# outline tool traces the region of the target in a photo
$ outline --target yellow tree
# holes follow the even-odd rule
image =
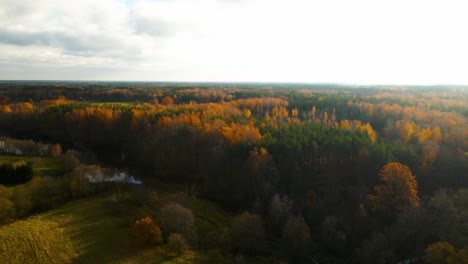
[[[251,110],[247,109],[244,111],[244,115],[247,119],[250,118],[252,113],[251,114]]]
[[[418,134],[418,142],[421,143],[425,142],[427,140],[431,139],[432,135],[432,132],[430,127],[426,127],[428,128],[421,129],[421,130]]]
[[[383,184],[374,187],[375,195],[369,195],[368,198],[375,209],[387,209],[401,211],[413,207],[419,206],[419,202],[417,182],[409,167],[398,162],[392,162],[385,165],[380,172],[380,178]]]
[[[298,110],[296,106],[295,108],[291,110],[291,114],[293,117],[297,117],[298,115]]]
[[[432,133],[432,140],[440,144],[441,142],[441,137],[442,139],[440,127],[437,126],[433,128]]]
[[[400,135],[401,139],[405,142],[408,142],[411,138],[414,132],[414,128],[412,124],[408,122],[405,122],[400,128]]]
[[[279,114],[279,110],[278,107],[274,107],[271,112],[272,112],[271,115],[276,118],[278,118]]]
[[[350,122],[347,120],[341,120],[340,123],[340,127],[346,129],[348,129],[350,126]]]

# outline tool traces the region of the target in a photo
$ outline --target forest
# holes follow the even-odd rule
[[[468,263],[468,88],[464,86],[367,86],[243,83],[45,82],[4,82],[0,82],[0,236],[23,221],[70,204],[96,199],[96,204],[103,202],[115,218],[122,220],[122,242],[131,245],[132,250],[127,257],[149,252],[166,256],[165,261],[192,254],[188,263]],[[0,255],[8,256],[13,251],[0,248]],[[166,263],[153,258],[140,263]],[[69,262],[89,263],[76,257]],[[115,259],[106,259],[102,262],[120,262]]]

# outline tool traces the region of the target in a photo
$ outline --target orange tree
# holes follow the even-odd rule
[[[383,184],[374,187],[375,195],[369,195],[368,197],[374,209],[389,209],[392,211],[402,211],[409,208],[419,206],[419,202],[417,182],[409,167],[398,162],[392,162],[385,165],[380,172],[380,178]]]

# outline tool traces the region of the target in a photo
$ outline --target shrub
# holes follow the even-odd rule
[[[174,233],[169,236],[167,246],[169,250],[173,255],[178,256],[179,256],[185,252],[189,249],[189,246],[187,242],[184,237],[180,234]]]
[[[161,245],[163,241],[161,231],[158,225],[154,223],[152,217],[145,217],[136,221],[131,230],[132,240],[134,244],[139,247],[144,246],[157,245]]]

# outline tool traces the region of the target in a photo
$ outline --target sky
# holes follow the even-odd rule
[[[368,84],[468,84],[468,5],[467,1],[370,0],[157,0],[0,0],[0,80],[118,80],[141,81],[286,82]]]

